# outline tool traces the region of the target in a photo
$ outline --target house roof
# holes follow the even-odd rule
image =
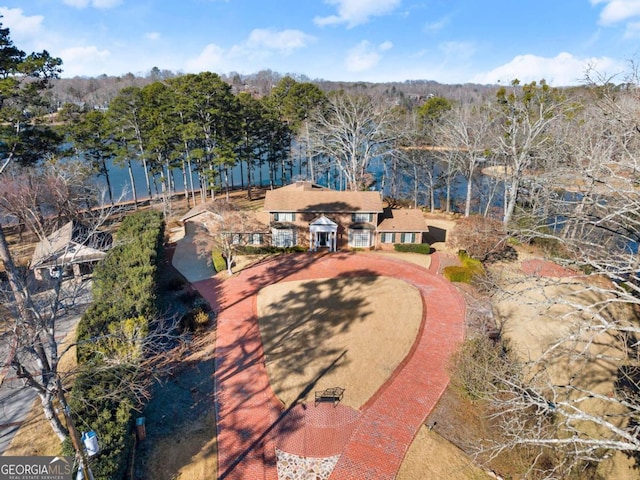
[[[354,212],[379,213],[383,211],[381,194],[376,191],[337,191],[306,182],[298,182],[275,190],[266,191],[264,210],[268,212],[300,212],[323,213],[347,213]]]
[[[386,207],[381,217],[381,221],[378,226],[378,232],[427,232],[429,229],[422,212],[417,209],[393,209]]]
[[[208,201],[210,202],[201,203],[195,206],[185,213],[179,220],[179,221],[183,223],[195,217],[203,214],[208,217],[213,213],[208,209],[212,202]]]
[[[310,223],[310,225],[321,226],[337,226],[337,224],[322,214],[321,216],[317,218]]]
[[[30,263],[30,268],[44,267],[61,263],[80,263],[104,258],[105,251],[109,249],[112,243],[112,235],[106,232],[94,232],[86,226],[76,221],[71,221],[51,234],[37,244]]]

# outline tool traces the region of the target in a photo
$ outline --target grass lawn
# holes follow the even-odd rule
[[[422,318],[422,302],[418,289],[402,281],[386,277],[361,277],[357,278],[338,278],[282,283],[270,286],[261,291],[258,298],[258,315],[268,374],[275,393],[287,406],[292,404],[306,387],[315,382],[312,391],[338,386],[346,388],[342,403],[357,409],[365,403],[389,377],[409,352],[415,340]]]

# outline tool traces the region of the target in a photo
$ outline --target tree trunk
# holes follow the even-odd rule
[[[190,208],[189,201],[189,190],[187,181],[187,170],[186,163],[184,157],[182,159],[182,166],[181,171],[182,169],[183,184],[185,200],[187,208]]]
[[[101,167],[105,177],[105,179],[107,186],[107,191],[109,196],[109,200],[111,205],[114,205],[113,195],[111,183],[110,178],[108,171],[108,169],[104,160],[102,160],[102,162]]]
[[[194,207],[196,204],[196,198],[194,189],[193,178],[193,173],[191,161],[189,156],[187,156],[187,162],[188,172],[189,184],[191,191],[191,195]],[[185,183],[185,188],[187,188],[186,184]]]
[[[414,162],[413,167],[414,174],[413,183],[413,190],[414,208],[417,208],[418,206],[419,183],[418,176],[418,169],[416,164]]]
[[[25,296],[24,285],[20,278],[12,258],[3,230],[2,224],[0,222],[0,259],[3,263],[11,291],[13,295],[21,321],[26,321],[27,317],[27,302]]]
[[[471,175],[467,180],[466,196],[465,205],[465,211],[464,216],[467,217],[470,215],[471,202],[472,190],[472,186]]]
[[[56,435],[59,439],[61,443],[67,439],[69,434],[67,430],[63,425],[60,419],[56,414],[53,404],[54,396],[49,392],[43,393],[39,393],[39,395],[44,415]]]
[[[145,158],[143,156],[142,161],[144,171],[148,195],[150,200],[152,197],[151,186],[148,169],[148,166]]]
[[[510,189],[507,185],[507,182],[505,182],[505,209],[504,214],[503,223],[505,227],[509,224],[512,218],[515,209],[517,197],[517,193],[519,186],[519,179],[517,174],[514,174],[514,177],[512,179]]]
[[[137,206],[137,193],[133,172],[132,167],[131,160],[127,160],[128,167],[128,171],[130,179],[132,189],[132,193],[134,202],[134,207],[137,211],[138,204]]]

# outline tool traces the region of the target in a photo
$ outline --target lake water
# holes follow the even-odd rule
[[[114,199],[132,200],[133,197],[128,169],[124,166],[116,165],[110,162],[108,168]],[[503,198],[499,195],[491,199],[488,192],[493,181],[487,177],[480,175],[474,180],[474,196],[477,200],[473,211],[482,211],[489,200],[493,207],[501,207]],[[290,170],[285,171],[285,179],[282,178],[281,169],[275,171],[275,186],[285,185],[296,179],[308,179],[306,166],[295,160]],[[466,192],[466,179],[460,175],[456,175],[451,186],[452,211],[460,211],[464,209],[463,203]],[[389,180],[383,181],[384,165],[380,159],[375,159],[368,169],[375,179],[374,189],[381,189],[384,182],[384,195],[389,196],[391,186]],[[140,163],[133,161],[132,166],[138,200],[148,198],[144,169]],[[239,165],[229,170],[229,181],[231,188],[240,188],[246,185],[246,167]],[[255,186],[269,187],[269,173],[267,164],[252,170],[252,181]],[[315,179],[316,183],[336,189],[342,189],[337,172],[329,171]],[[407,199],[412,199],[412,178],[406,175],[397,182],[397,196]],[[436,208],[441,208],[446,200],[446,186],[441,184],[435,189],[434,202]],[[174,169],[173,174],[175,185],[175,192],[184,192],[183,175],[181,169]],[[418,204],[422,206],[429,205],[428,192],[423,186],[418,195]],[[158,176],[156,182],[151,184],[152,196],[162,194],[160,181]],[[444,170],[442,165],[436,163],[433,174],[435,178],[442,175]],[[194,186],[197,190],[199,186],[199,175],[194,172],[193,178]],[[105,177],[97,177],[96,180],[99,185],[106,187]]]

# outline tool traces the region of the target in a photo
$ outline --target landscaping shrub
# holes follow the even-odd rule
[[[484,268],[480,260],[470,257],[466,251],[459,251],[458,256],[461,262],[462,266],[470,270],[473,275],[484,274]]]
[[[448,266],[443,269],[443,274],[445,278],[452,282],[467,283],[471,283],[473,277],[473,273],[469,268],[462,266]]]
[[[560,258],[570,258],[570,255],[566,247],[560,239],[547,236],[542,236],[538,237],[535,237],[530,240],[530,244],[540,249],[546,256]]]
[[[471,283],[475,277],[486,274],[482,264],[479,260],[469,256],[466,251],[461,250],[458,254],[459,259],[461,263],[461,266],[448,266],[443,269],[443,274],[450,282]]]
[[[100,450],[100,454],[89,462],[96,480],[124,479],[132,446],[131,431],[133,424],[134,406],[136,402],[132,394],[122,387],[128,382],[135,381],[135,372],[125,367],[97,368],[91,367],[79,374],[76,379],[69,402],[72,414],[76,419],[76,424],[81,432],[90,429],[97,433]],[[73,455],[72,448],[64,454]]]
[[[214,268],[216,272],[218,272],[225,271],[227,267],[226,262],[220,250],[213,250],[212,253],[212,259]]]
[[[180,321],[180,325],[183,331],[194,332],[202,331],[209,323],[211,317],[207,310],[201,308],[197,308],[188,312],[182,317]]]
[[[515,375],[518,371],[518,363],[505,340],[494,341],[482,335],[465,340],[452,359],[451,370],[451,384],[461,395],[472,400],[478,400],[489,399],[498,392],[497,379]]]
[[[407,244],[403,243],[401,244],[394,244],[394,250],[398,252],[405,252],[423,254],[431,254],[431,248],[430,244],[425,243],[419,244]]]

